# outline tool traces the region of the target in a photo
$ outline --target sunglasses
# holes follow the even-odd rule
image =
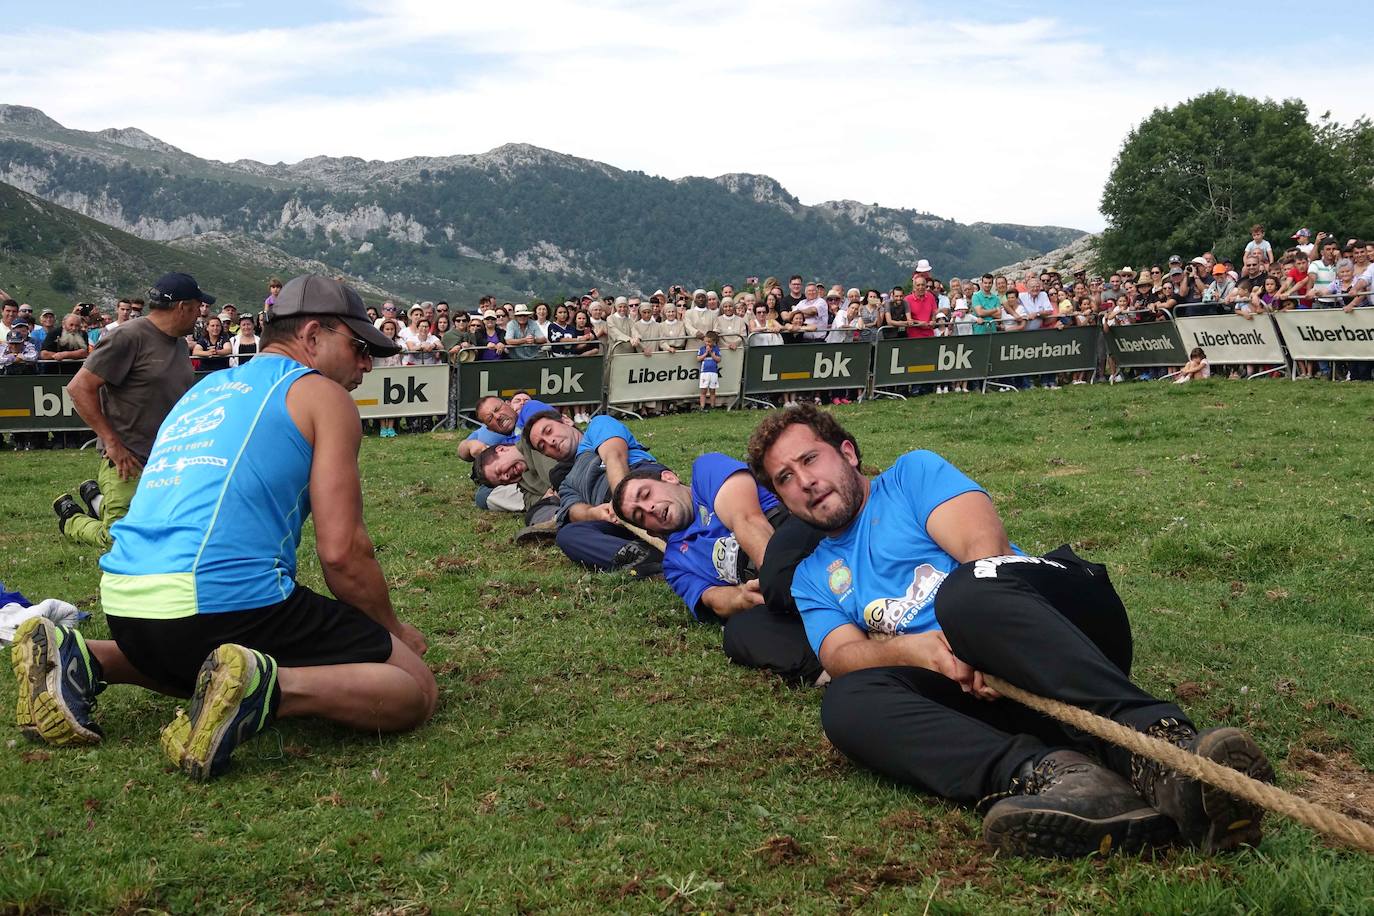
[[[369,344],[352,333],[339,330],[336,328],[321,325],[322,328],[345,337],[349,339],[354,350],[357,356],[371,359],[371,353]]]

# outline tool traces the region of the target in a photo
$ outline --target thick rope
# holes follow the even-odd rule
[[[1294,820],[1347,845],[1374,854],[1374,827],[1296,796],[1273,785],[1262,782],[1240,772],[1189,752],[1173,744],[1074,706],[1025,691],[999,678],[985,674],[985,682],[1004,696],[1085,732],[1221,789],[1232,795]]]

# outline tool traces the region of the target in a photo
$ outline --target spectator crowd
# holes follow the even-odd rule
[[[785,280],[751,277],[740,287],[725,283],[719,290],[673,285],[646,295],[603,295],[597,288],[555,304],[501,302],[484,295],[473,310],[451,309],[446,301],[415,303],[405,310],[391,301],[367,309],[377,327],[402,347],[400,355],[378,359],[378,366],[553,358],[636,352],[651,356],[689,350],[714,366],[720,352],[751,346],[988,334],[1094,325],[1113,326],[1233,312],[1249,319],[1271,311],[1318,308],[1353,308],[1374,304],[1374,242],[1299,229],[1285,249],[1277,252],[1258,224],[1237,258],[1208,251],[1190,258],[1175,253],[1162,262],[1097,275],[1084,266],[1067,271],[1028,269],[1018,276],[986,273],[980,277],[937,279],[930,261],[918,261],[909,283],[882,290],[790,276]],[[140,298],[119,299],[111,313],[83,301],[65,315],[19,302],[0,292],[0,374],[73,374],[101,340],[142,315],[146,303]],[[195,367],[202,372],[239,365],[258,351],[261,315],[226,303],[216,312],[206,305],[186,343]],[[1298,377],[1369,380],[1370,363],[1298,364]],[[20,448],[65,447],[71,434],[19,434],[9,445]],[[1106,364],[1099,368],[1110,381],[1153,378],[1153,371],[1134,373]],[[263,310],[271,305],[282,282],[272,278]],[[968,391],[966,383],[933,387],[935,393]],[[396,436],[396,421],[379,422],[381,436]],[[1077,384],[1090,382],[1092,373],[1079,373],[1068,379]],[[1055,387],[1060,379],[1046,376],[1041,383]],[[705,390],[698,406],[708,406]]]

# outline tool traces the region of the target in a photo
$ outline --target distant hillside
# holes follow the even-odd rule
[[[266,294],[266,281],[272,274],[292,275],[308,271],[335,273],[327,265],[306,263],[260,243],[231,243],[220,249],[209,236],[174,245],[144,240],[5,185],[0,183],[0,287],[19,300],[62,313],[80,300],[108,304],[123,295],[141,296],[162,273],[177,270],[189,273],[221,303],[230,302],[256,309]],[[387,293],[369,284],[360,284],[360,292],[371,299],[380,301]]]
[[[133,127],[91,132],[66,129],[36,109],[0,105],[0,180],[145,238],[165,240],[214,232],[228,234],[218,250],[233,251],[236,236],[259,241],[297,257],[313,258],[400,293],[460,299],[488,292],[505,297],[559,294],[591,286],[646,290],[676,282],[707,283],[792,274],[880,286],[905,280],[917,258],[928,258],[941,276],[963,275],[1049,251],[1080,233],[1070,229],[989,224],[965,225],[916,211],[839,200],[806,207],[768,176],[739,174],[671,181],[523,144],[508,144],[484,154],[414,158],[391,162],[317,156],[291,165],[201,160]]]

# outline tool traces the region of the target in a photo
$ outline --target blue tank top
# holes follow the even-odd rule
[[[292,383],[315,370],[279,354],[263,354],[236,368],[213,372],[189,390],[172,409],[160,428],[127,515],[112,527],[113,549],[100,559],[102,604],[106,615],[165,619],[260,608],[284,601],[295,590],[296,558],[303,524],[309,513],[309,482],[313,451],[286,409],[286,395]]]

